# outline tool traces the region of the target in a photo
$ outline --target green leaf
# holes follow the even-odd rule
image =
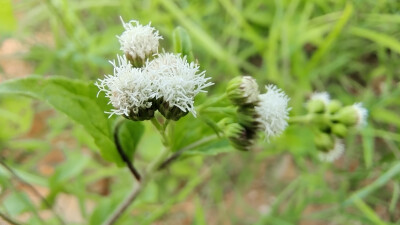
[[[13,13],[12,7],[11,0],[0,0],[0,13],[1,17],[0,22],[0,31],[11,31],[15,30],[16,26],[16,21],[14,16]]]
[[[188,151],[184,153],[184,156],[188,156],[205,155],[216,155],[222,153],[234,151],[236,151],[230,144],[228,140],[226,139],[219,139],[219,140],[208,143],[201,146],[192,150]]]
[[[9,214],[12,216],[15,216],[21,214],[21,213],[29,210],[31,206],[30,203],[31,205],[29,198],[26,194],[27,193],[13,192],[4,199],[3,202],[4,206]]]
[[[130,158],[132,158],[137,148],[138,143],[144,132],[144,127],[141,122],[136,122],[128,120],[124,120],[124,122],[121,126],[118,135],[120,143],[126,155]]]
[[[0,99],[0,127],[3,129],[0,129],[0,141],[9,139],[17,136],[22,134],[26,132],[30,129],[33,117],[33,112],[31,109],[31,100],[26,98],[18,97],[8,97],[2,96]]]
[[[6,81],[0,84],[0,94],[17,94],[32,97],[48,103],[57,110],[65,114],[72,119],[83,126],[88,133],[93,137],[96,144],[99,147],[101,155],[107,160],[115,163],[119,165],[124,165],[116,149],[111,132],[111,127],[112,119],[108,119],[104,111],[109,111],[106,98],[102,95],[96,98],[98,90],[93,83],[70,79],[62,77],[55,77],[45,78],[38,76],[30,76],[30,77]]]
[[[368,39],[384,47],[390,48],[392,50],[398,53],[400,53],[400,42],[396,39],[391,36],[374,31],[362,28],[354,27],[350,30],[352,34],[360,37]]]
[[[192,51],[192,45],[191,40],[188,34],[185,29],[181,27],[176,27],[178,28],[175,28],[172,35],[173,37],[173,43],[174,49],[176,53],[180,53],[184,56],[187,56],[187,60],[190,62],[194,60],[193,52]]]

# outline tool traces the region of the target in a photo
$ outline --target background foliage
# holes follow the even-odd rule
[[[292,114],[304,113],[304,100],[314,91],[328,91],[332,96],[348,104],[360,101],[369,109],[369,125],[359,134],[346,137],[346,154],[334,164],[324,164],[316,160],[316,152],[310,132],[303,127],[290,127],[283,136],[270,142],[261,142],[249,153],[235,152],[208,157],[191,157],[175,165],[150,185],[118,224],[203,224],[400,224],[400,149],[400,90],[399,86],[400,20],[400,3],[395,0],[282,0],[241,0],[195,1],[173,0],[133,1],[88,0],[84,1],[46,0],[16,1],[0,0],[0,28],[2,81],[30,74],[50,78],[45,81],[53,84],[52,90],[37,90],[41,95],[35,97],[44,100],[47,104],[26,98],[16,97],[3,88],[0,92],[0,153],[2,165],[0,169],[0,212],[28,224],[54,224],[58,220],[46,205],[53,205],[56,212],[70,224],[99,224],[131,188],[132,181],[129,172],[101,159],[99,146],[106,148],[108,133],[113,121],[90,115],[80,117],[89,109],[96,115],[106,107],[101,99],[98,106],[93,105],[96,90],[92,83],[103,75],[112,73],[112,66],[107,62],[120,52],[116,35],[123,31],[119,18],[139,20],[143,24],[152,23],[164,37],[163,46],[170,46],[173,29],[178,25],[184,27],[192,39],[195,56],[202,67],[216,84],[209,92],[213,94],[222,93],[228,80],[242,74],[250,74],[258,80],[260,86],[274,82],[291,97]],[[143,135],[137,147],[135,161],[140,170],[161,148],[158,135],[148,123],[143,123]],[[188,117],[176,123],[178,138],[174,144],[174,150],[184,146],[185,139],[195,139],[212,131],[194,129],[193,118]],[[72,89],[55,75],[76,79],[79,89]],[[20,51],[7,53],[4,47],[11,42],[21,44]],[[40,204],[27,183],[39,190],[47,199]],[[35,78],[31,78],[19,90],[27,96]],[[19,62],[27,68],[25,72],[15,72]],[[51,105],[62,112],[69,110],[68,117],[52,110]],[[70,102],[59,102],[64,96],[70,96]],[[200,96],[198,103],[207,102],[206,96]],[[215,145],[197,151],[205,153]],[[72,202],[69,208],[65,202]]]

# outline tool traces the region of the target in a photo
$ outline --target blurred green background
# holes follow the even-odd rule
[[[119,16],[126,21],[134,19],[146,24],[150,22],[164,38],[161,46],[170,51],[172,30],[177,26],[184,27],[192,39],[195,57],[216,85],[208,91],[212,94],[222,93],[228,80],[241,74],[255,76],[261,88],[268,83],[275,83],[290,96],[291,115],[305,113],[304,104],[308,96],[315,91],[325,91],[347,104],[362,102],[369,111],[368,126],[358,133],[346,137],[346,154],[333,164],[318,162],[311,132],[304,127],[292,126],[281,137],[269,142],[260,141],[251,153],[236,152],[208,157],[193,157],[179,162],[155,180],[122,218],[118,224],[307,224],[400,224],[400,136],[399,132],[400,122],[400,2],[396,0],[208,0],[201,1],[177,0],[151,0],[147,1],[75,0],[0,0],[0,67],[1,81],[34,74],[45,76],[57,75],[92,81],[111,73],[113,68],[107,60],[113,60],[120,52],[117,37],[123,30]],[[25,224],[57,224],[56,213],[69,224],[99,224],[131,188],[132,181],[128,171],[117,167],[101,159],[91,138],[81,127],[43,103],[22,97],[0,96],[0,212]],[[158,135],[148,124],[138,149],[137,166],[141,169],[161,148]],[[41,202],[33,192],[32,186],[44,196],[47,203]],[[46,204],[53,205],[55,213],[48,210]]]

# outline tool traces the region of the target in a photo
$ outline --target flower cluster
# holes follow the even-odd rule
[[[319,151],[318,157],[322,161],[332,162],[339,158],[343,154],[344,150],[343,138],[347,135],[349,129],[353,127],[360,128],[367,124],[366,120],[367,120],[368,111],[362,106],[362,103],[356,103],[349,106],[344,106],[339,100],[331,100],[329,94],[325,92],[312,94],[309,101],[307,102],[307,106],[310,122],[317,128],[314,129],[316,146]]]
[[[233,78],[229,83],[226,91],[229,98],[233,104],[237,106],[237,114],[238,122],[233,126],[227,127],[235,129],[227,129],[227,135],[233,144],[234,147],[240,150],[248,150],[254,142],[257,131],[263,131],[267,139],[281,135],[288,125],[287,121],[289,118],[290,107],[288,107],[288,103],[289,99],[283,91],[274,85],[266,85],[267,92],[263,94],[259,94],[258,86],[255,80],[249,76]]]
[[[114,108],[109,112],[110,116],[114,114],[123,116],[133,120],[145,120],[153,118],[155,110],[158,110],[168,119],[176,120],[190,112],[195,116],[194,103],[194,99],[197,94],[201,92],[207,92],[203,89],[214,84],[205,77],[205,72],[199,70],[199,66],[193,62],[189,63],[184,55],[182,58],[179,54],[165,53],[158,53],[159,40],[162,38],[155,29],[149,25],[143,26],[136,21],[131,21],[123,24],[126,30],[118,38],[121,44],[121,48],[124,52],[126,56],[117,56],[118,62],[110,62],[114,67],[114,73],[111,75],[106,75],[104,79],[99,79],[96,83],[100,91],[105,93]]]

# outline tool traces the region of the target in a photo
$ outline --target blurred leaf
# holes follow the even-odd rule
[[[120,143],[126,155],[130,158],[132,158],[137,148],[138,143],[144,132],[144,127],[141,122],[136,122],[129,120],[124,120],[124,122],[120,127],[118,135]]]
[[[22,134],[26,132],[30,129],[33,118],[33,112],[31,108],[31,100],[26,98],[13,96],[1,96],[0,101],[0,127],[3,129],[0,129],[0,141],[9,139],[17,136]]]
[[[195,216],[192,224],[195,225],[206,225],[207,223],[206,218],[203,207],[199,198],[196,198],[196,207]]]
[[[15,30],[16,26],[16,22],[13,12],[11,0],[0,0],[0,13],[1,17],[0,22],[0,31],[5,31],[7,32]]]
[[[376,107],[372,109],[371,114],[372,118],[378,121],[383,122],[389,124],[393,124],[397,126],[398,127],[400,127],[400,115],[397,113],[391,111],[384,108],[378,107]]]
[[[89,222],[90,225],[98,225],[103,223],[107,218],[114,210],[120,202],[122,200],[118,198],[103,198],[97,205],[90,217]]]
[[[381,33],[375,31],[362,28],[354,27],[351,29],[351,33],[357,36],[365,38],[377,43],[379,45],[389,48],[394,51],[400,54],[400,42],[391,36]]]
[[[367,168],[369,168],[371,167],[373,163],[374,149],[374,130],[370,128],[364,128],[363,130],[362,128],[363,146],[363,151],[364,161]]]
[[[62,165],[57,167],[56,170],[49,180],[49,184],[50,192],[47,198],[50,203],[53,203],[58,193],[64,190],[64,186],[68,184],[72,178],[76,177],[78,174],[82,174],[83,171],[90,160],[90,158],[86,156],[82,156],[81,154],[70,154],[67,162],[63,163]]]
[[[0,94],[18,94],[36,98],[49,104],[59,111],[64,113],[78,123],[81,124],[94,139],[96,144],[99,148],[102,156],[107,160],[122,165],[122,161],[115,147],[110,130],[110,121],[104,111],[108,110],[106,104],[107,100],[101,95],[96,99],[96,95],[98,91],[94,84],[86,82],[59,77],[55,77],[45,78],[36,76],[6,81],[0,84]]]
[[[176,53],[180,53],[183,55],[181,56],[186,56],[188,61],[190,62],[194,61],[194,58],[192,50],[192,45],[191,40],[188,34],[185,29],[181,27],[176,27],[178,28],[175,28],[172,35],[173,39],[174,52],[175,51]]]
[[[351,16],[353,12],[354,6],[350,3],[348,3],[343,11],[342,15],[335,25],[331,32],[328,35],[322,44],[318,47],[317,51],[313,54],[309,62],[306,67],[306,71],[305,74],[309,74],[319,63],[324,56],[324,55],[328,53],[334,43],[338,38],[340,34],[341,34],[344,27],[347,23]]]
[[[31,207],[30,201],[28,197],[25,193],[15,192],[13,192],[4,199],[2,203],[6,209],[8,213],[12,216],[15,216],[20,214],[30,209]]]
[[[215,155],[228,152],[237,151],[232,147],[227,139],[222,139],[208,143],[189,151],[187,151],[183,154],[184,156],[203,155]]]
[[[360,199],[356,199],[354,202],[357,207],[363,214],[366,217],[372,222],[375,224],[380,225],[387,225],[387,223],[386,223],[380,219],[378,215],[366,204]]]

